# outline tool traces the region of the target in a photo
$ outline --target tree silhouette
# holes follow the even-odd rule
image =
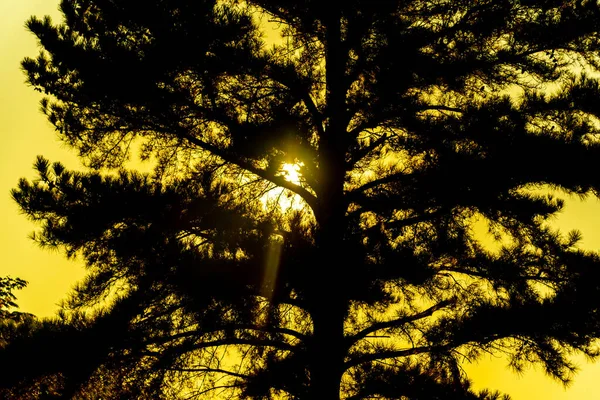
[[[564,206],[557,193],[598,196],[599,123],[600,7],[595,1],[523,0],[465,0],[349,1],[333,4],[311,1],[62,0],[63,23],[31,18],[26,26],[41,40],[41,54],[22,63],[31,86],[47,95],[41,106],[63,141],[75,148],[91,170],[77,173],[40,157],[36,163],[39,179],[21,181],[12,194],[23,211],[41,226],[34,239],[84,260],[89,274],[68,297],[59,315],[13,332],[0,351],[0,360],[15,366],[0,376],[0,385],[23,397],[74,398],[168,398],[433,399],[498,399],[499,393],[474,393],[460,363],[489,352],[507,354],[514,369],[536,362],[551,376],[567,383],[575,369],[568,356],[574,352],[597,356],[600,255],[577,248],[579,233],[560,234],[546,223]],[[134,153],[156,166],[150,175],[125,170],[125,161]],[[284,165],[295,165],[301,174],[296,181],[285,175]],[[280,197],[297,201],[286,207]]]
[[[16,311],[12,311],[13,308],[19,308],[15,301],[16,301],[16,297],[13,292],[24,288],[28,284],[25,280],[18,278],[14,278],[8,276],[0,278],[0,323],[4,323],[8,321],[17,321],[27,317],[28,313],[23,313]]]

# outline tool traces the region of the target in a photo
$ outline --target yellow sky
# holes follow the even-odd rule
[[[32,165],[36,156],[41,154],[53,161],[60,161],[72,168],[79,165],[75,155],[59,143],[51,126],[39,110],[40,95],[24,84],[24,76],[20,70],[20,60],[25,56],[35,56],[37,45],[34,37],[25,30],[24,23],[30,15],[51,15],[56,22],[60,19],[57,10],[58,0],[0,0],[0,134],[2,138],[0,149],[0,252],[4,258],[0,265],[0,276],[10,275],[20,277],[29,281],[29,287],[17,294],[21,310],[34,313],[39,316],[51,316],[56,309],[56,305],[77,279],[83,276],[83,269],[79,263],[66,260],[59,252],[40,249],[27,237],[35,227],[19,211],[10,198],[9,190],[15,187],[20,177],[34,178]],[[596,382],[600,375],[600,362],[596,365],[591,365],[581,358],[576,359],[582,369],[572,386],[566,390],[559,384],[544,376],[542,372],[530,370],[518,377],[506,368],[503,359],[483,359],[479,364],[466,367],[477,388],[497,389],[509,394],[516,400],[536,399],[559,400],[600,400],[600,391]],[[557,226],[566,229],[579,228],[584,234],[583,246],[590,249],[600,249],[600,202],[593,199],[586,202],[574,200],[568,202],[567,210],[556,221]]]
[[[20,69],[20,61],[25,55],[37,56],[37,43],[34,37],[26,31],[24,24],[30,15],[52,15],[56,21],[59,16],[56,0],[0,0],[0,133],[2,140],[0,152],[0,250],[3,259],[0,265],[0,277],[8,274],[29,280],[29,287],[17,293],[22,310],[45,316],[51,315],[56,308],[56,304],[69,289],[77,278],[81,277],[83,272],[78,264],[68,261],[58,252],[43,251],[27,237],[35,226],[19,213],[17,206],[10,198],[10,189],[15,187],[20,177],[34,178],[35,174],[32,168],[36,156],[41,154],[54,161],[60,160],[69,166],[78,166],[75,155],[59,143],[53,129],[39,110],[40,95],[25,84],[25,78]]]

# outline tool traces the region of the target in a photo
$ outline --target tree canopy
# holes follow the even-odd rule
[[[0,321],[14,320],[18,320],[25,316],[25,314],[11,309],[18,308],[16,301],[16,297],[13,292],[24,288],[28,284],[25,280],[18,278],[14,278],[8,276],[0,278]]]
[[[0,349],[0,361],[15,366],[0,376],[0,387],[19,398],[107,398],[474,399],[499,399],[501,393],[473,391],[460,363],[490,352],[506,354],[515,370],[535,362],[558,381],[569,382],[575,369],[569,357],[575,352],[597,357],[600,328],[600,254],[578,248],[579,232],[557,232],[547,222],[564,207],[559,193],[599,197],[600,4],[591,0],[352,0],[329,5],[314,1],[62,0],[63,22],[33,17],[26,24],[40,41],[40,56],[22,61],[29,84],[46,95],[40,106],[64,142],[76,150],[89,169],[75,172],[40,156],[36,162],[37,180],[21,180],[12,194],[22,211],[40,225],[34,240],[84,260],[88,275],[68,296],[57,318],[24,324],[8,333]],[[126,168],[131,156],[153,164],[153,172],[145,174]]]

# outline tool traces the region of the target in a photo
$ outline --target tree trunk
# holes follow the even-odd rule
[[[313,322],[313,336],[309,350],[311,382],[310,399],[338,400],[340,396],[340,385],[346,351],[344,336],[344,322],[348,305],[344,281],[344,269],[348,262],[345,249],[345,209],[343,195],[344,170],[338,153],[331,151],[326,158],[330,162],[323,162],[323,168],[327,173],[326,184],[320,194],[319,199],[320,208],[317,214],[318,230],[315,238],[318,246],[319,261],[312,266],[311,301],[311,314]]]
[[[343,365],[345,353],[343,337],[343,311],[331,304],[324,304],[322,308],[317,312],[313,314],[314,334],[311,348],[309,352],[310,362],[310,399],[339,400],[340,396],[340,385],[343,372]]]
[[[344,79],[345,57],[342,50],[340,17],[334,8],[327,21],[326,60],[327,101],[325,134],[319,140],[319,186],[317,192],[317,208],[315,212],[318,228],[315,238],[319,254],[319,264],[312,266],[311,301],[311,313],[313,324],[313,336],[308,346],[310,379],[309,399],[339,400],[344,360],[347,351],[344,338],[344,322],[348,305],[343,281],[345,261],[344,240],[346,229],[345,222],[346,206],[344,201],[346,120]]]

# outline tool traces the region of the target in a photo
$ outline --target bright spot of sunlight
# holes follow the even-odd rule
[[[288,190],[278,187],[269,191],[264,195],[262,200],[267,208],[274,206],[284,211],[291,209],[294,210],[299,210],[305,207],[304,201],[297,195]],[[283,163],[279,169],[279,176],[292,183],[298,185],[302,185],[302,178],[301,169],[305,164],[301,162],[295,163]]]
[[[282,174],[286,180],[298,185],[300,184],[300,176],[301,178],[300,170],[304,164],[301,162],[292,164],[288,163],[284,163],[281,168]]]

